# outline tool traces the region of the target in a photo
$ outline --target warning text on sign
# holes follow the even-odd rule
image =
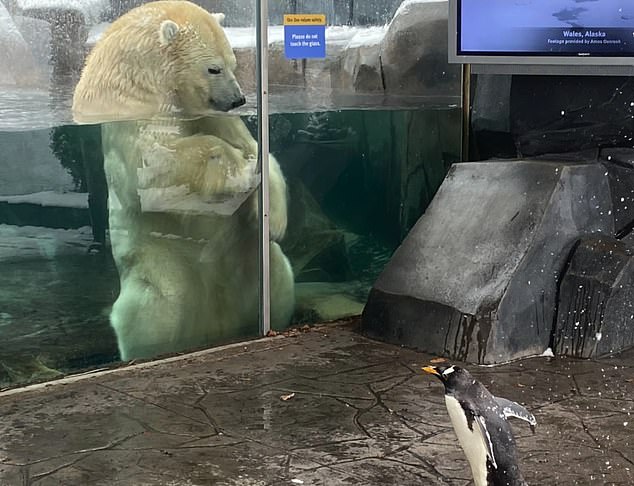
[[[325,19],[325,15],[317,14],[315,15],[284,15],[284,24],[285,56],[289,59],[322,58],[326,58]]]

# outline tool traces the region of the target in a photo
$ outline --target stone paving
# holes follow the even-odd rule
[[[444,405],[442,384],[419,370],[433,357],[364,338],[349,325],[315,327],[309,331],[232,346],[154,363],[147,363],[23,390],[10,390],[0,394],[0,485],[259,485],[470,485],[469,468],[450,426]],[[523,422],[514,422],[524,475],[530,485],[634,484],[634,351],[599,361],[535,358],[493,368],[468,367],[494,394],[519,401],[535,414],[538,424],[534,436]]]

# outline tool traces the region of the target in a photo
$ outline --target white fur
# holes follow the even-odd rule
[[[486,441],[482,434],[479,424],[474,421],[473,426],[473,431],[469,429],[467,420],[460,403],[453,397],[449,395],[445,395],[445,401],[449,416],[456,434],[463,450],[470,464],[474,480],[475,486],[487,486],[487,471],[486,464],[488,455]]]
[[[171,43],[178,34],[179,30],[179,26],[174,22],[170,20],[164,20],[160,25],[159,33],[160,41],[161,45],[167,45]]]
[[[187,132],[211,131],[212,125],[201,126],[203,121],[179,122],[180,133],[169,130],[148,130],[147,122],[116,122],[103,125],[104,160],[110,195],[110,232],[113,254],[120,272],[121,290],[111,312],[111,322],[116,334],[122,359],[147,358],[170,352],[181,351],[255,332],[258,321],[258,214],[257,191],[245,194],[243,184],[234,184],[234,179],[248,178],[255,162],[223,139],[212,135],[187,135]],[[277,242],[272,241],[270,249],[271,323],[276,328],[287,326],[294,309],[294,288],[292,268]],[[275,241],[284,236],[287,220],[286,185],[277,160],[271,155],[269,163],[271,206],[270,212],[271,234]],[[215,211],[215,207],[244,194],[246,198],[234,212]],[[217,119],[225,129],[231,122],[237,122],[248,132],[239,118],[224,116]],[[233,142],[253,140],[227,137]],[[154,198],[143,197],[150,191]]]
[[[259,284],[258,211],[256,164],[258,145],[241,119],[236,116],[197,117],[211,109],[227,111],[245,98],[235,77],[236,60],[222,27],[216,22],[222,19],[189,2],[150,2],[132,10],[114,22],[92,50],[74,94],[73,113],[76,121],[109,121],[102,125],[102,142],[109,195],[110,242],[120,278],[120,292],[110,316],[122,359],[144,358],[194,348],[255,333],[258,323]],[[270,252],[271,324],[280,329],[289,323],[294,307],[294,284],[291,266],[277,242],[285,235],[287,220],[287,195],[285,179],[274,156],[269,157],[269,174],[271,247]],[[224,75],[211,75],[209,67],[222,66]],[[159,48],[159,43],[175,47],[171,49]],[[180,35],[189,42],[178,43]],[[186,116],[172,118],[175,112]]]

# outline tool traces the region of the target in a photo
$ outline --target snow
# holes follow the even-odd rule
[[[85,254],[92,241],[92,233],[89,227],[69,230],[27,226],[22,227],[0,224],[0,261],[13,261],[17,258],[53,258],[62,254]]]
[[[371,27],[364,29],[359,29],[348,43],[347,48],[349,49],[361,47],[377,45],[381,43],[387,31],[387,26],[382,26],[378,27]]]
[[[361,27],[331,26],[326,28],[326,47],[344,47],[358,34],[369,29]],[[256,37],[255,28],[235,28],[227,27],[225,32],[230,43],[234,49],[239,49],[254,48],[256,44]],[[268,30],[268,41],[269,45],[276,44],[284,44],[284,27],[279,25],[277,26],[270,26]]]
[[[109,0],[16,0],[18,7],[23,10],[71,10],[78,11],[83,14],[87,24],[92,24],[96,23],[101,15],[109,6]]]
[[[0,196],[0,202],[5,202],[11,204],[31,204],[45,206],[75,208],[88,208],[88,193],[78,193],[74,192],[60,193],[52,191],[44,191],[36,193],[20,195],[6,196]]]
[[[404,0],[400,5],[397,10],[393,17],[393,19],[401,15],[406,15],[414,6],[418,4],[429,3],[447,3],[447,0]]]
[[[375,45],[381,42],[387,30],[387,26],[369,27],[329,26],[326,29],[326,46],[338,48],[369,46]],[[256,32],[254,27],[226,27],[224,30],[231,45],[234,49],[245,49],[256,48]],[[284,41],[284,26],[279,25],[268,27],[268,41],[269,45],[277,44],[282,45]],[[87,43],[90,47],[95,44],[111,24],[103,22],[94,25],[89,32]]]

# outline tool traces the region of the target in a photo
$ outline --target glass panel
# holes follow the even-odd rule
[[[138,21],[152,17],[147,10],[132,12],[133,8],[148,2],[89,0],[13,0],[0,5],[0,19],[5,28],[0,36],[0,273],[0,388],[42,380],[121,359],[143,359],[257,335],[259,315],[258,217],[256,160],[257,144],[242,118],[255,114],[254,58],[242,58],[237,70],[222,28],[212,31],[202,21],[208,14],[178,9],[191,17],[190,27],[171,22],[167,11],[154,26]],[[251,0],[233,8],[227,20],[255,11]],[[255,44],[253,22],[242,25],[238,38]],[[135,35],[154,37],[143,53],[133,41]],[[107,34],[114,20],[124,15],[129,19]],[[204,56],[192,55],[202,38]],[[202,6],[215,10],[215,2],[201,2]],[[203,34],[185,38],[191,28]],[[130,25],[144,25],[140,32],[132,32]],[[84,78],[79,81],[88,52]],[[258,125],[250,118],[249,129]]]
[[[279,244],[289,258],[294,271],[296,303],[293,323],[311,323],[359,315],[363,310],[369,290],[393,252],[429,204],[451,164],[460,158],[460,67],[447,64],[447,4],[391,1],[348,2],[295,0],[291,2],[275,2],[270,13],[271,150],[279,162],[289,189],[288,231]],[[285,58],[283,18],[284,14],[326,14],[326,59],[289,59]],[[285,299],[271,288],[272,310],[283,303]]]

